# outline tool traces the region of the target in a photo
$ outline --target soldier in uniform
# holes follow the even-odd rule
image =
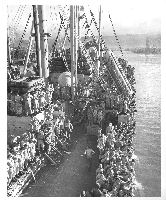
[[[13,156],[13,162],[14,160],[13,167],[13,178],[14,176],[13,180],[16,181],[17,176],[19,172],[18,158],[16,153],[14,151]]]
[[[19,171],[17,175],[18,175],[18,176],[23,174],[23,168],[24,170],[23,162],[23,158],[22,160],[23,155],[21,154],[22,152],[20,149],[17,153],[18,163]]]
[[[110,96],[109,91],[108,91],[105,96],[106,106],[107,109],[110,109]]]
[[[40,108],[42,109],[46,106],[45,93],[43,90],[40,95]]]
[[[12,92],[8,92],[7,95],[7,113],[10,114],[11,114],[11,98]]]
[[[37,141],[34,134],[32,134],[31,141],[31,161],[33,162],[35,158],[36,152],[36,147]]]
[[[45,100],[47,106],[49,103],[49,91],[47,89],[45,92]]]
[[[20,175],[24,174],[24,170],[23,172],[24,168],[24,164],[25,160],[23,147],[24,143],[23,144],[24,140],[21,145],[19,153],[20,153],[20,155],[19,160],[20,158],[19,162],[20,170]]]
[[[38,151],[43,153],[44,149],[44,131],[42,130],[40,130],[37,136],[37,145]]]
[[[29,152],[28,142],[25,142],[23,148],[24,164],[24,171],[27,171],[28,165],[29,154],[28,150]]]
[[[115,106],[115,108],[118,112],[119,108],[120,96],[118,95],[116,95],[116,99],[115,102],[116,100]]]
[[[51,150],[51,132],[48,132],[46,136],[45,137],[45,150],[47,154],[50,154]]]
[[[93,112],[93,120],[95,124],[97,122],[98,112],[98,106],[95,106]]]
[[[18,116],[22,115],[23,111],[22,106],[22,102],[23,100],[21,96],[17,93],[17,95],[15,97],[15,111],[17,116],[18,114]]]
[[[15,161],[18,163],[15,164],[16,168],[16,178],[18,178],[20,174],[20,171],[22,171],[21,164],[21,156],[20,151],[21,145],[20,147],[20,142],[18,142],[16,146],[14,148],[14,154],[17,160]]]
[[[8,174],[7,183],[9,185],[11,181],[14,177],[14,164],[13,155],[10,153],[9,152],[7,159],[7,167],[8,171],[7,169]]]
[[[101,107],[104,112],[105,110],[105,102],[103,100],[101,103]]]
[[[122,113],[123,109],[123,97],[121,96],[119,96],[119,100],[118,113]]]
[[[36,90],[36,94],[35,92],[33,96],[34,108],[34,113],[37,113],[39,110],[39,103],[38,92]]]
[[[109,123],[108,127],[106,129],[106,135],[108,133],[112,133],[113,127],[112,123]]]
[[[68,118],[65,122],[65,130],[66,136],[70,141],[70,136],[73,129],[73,125],[71,123],[69,119]]]
[[[103,116],[103,111],[100,109],[98,112],[98,117],[97,115],[98,123],[100,126],[101,128],[102,124]]]
[[[54,91],[54,85],[52,84],[50,84],[50,95],[52,99],[52,95]]]
[[[39,132],[40,127],[39,120],[37,118],[33,117],[32,120],[31,124],[33,132]]]
[[[26,93],[28,94],[24,96],[25,100],[25,115],[28,116],[28,115],[33,113],[32,104],[32,95],[30,93]]]
[[[13,93],[11,93],[11,105],[10,103],[11,110],[11,114],[14,115],[15,113],[15,94]]]
[[[91,106],[90,106],[87,111],[88,122],[89,124],[87,125],[91,126],[93,123],[93,114]]]
[[[110,96],[110,108],[113,109],[114,107],[114,100],[115,96],[114,93],[111,93]]]

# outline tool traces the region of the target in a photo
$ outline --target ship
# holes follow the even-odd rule
[[[152,44],[152,42],[150,38],[148,36],[146,39],[146,47],[142,48],[138,48],[132,49],[132,52],[139,54],[143,54],[147,55],[152,54],[161,54],[161,48],[156,46],[157,45]]]
[[[44,11],[44,6],[40,5],[32,5],[33,19],[28,48],[26,56],[19,66],[20,60],[11,58],[10,39],[8,34],[8,80],[7,84],[8,94],[8,153],[7,164],[8,168],[7,187],[7,195],[12,197],[19,196],[35,176],[45,163],[47,161],[56,165],[57,159],[65,152],[69,142],[67,136],[62,134],[58,135],[53,134],[56,127],[56,123],[55,119],[59,117],[71,121],[74,126],[80,126],[80,124],[86,124],[87,135],[94,135],[96,142],[100,137],[99,133],[102,128],[102,134],[106,134],[106,130],[110,123],[118,130],[123,127],[131,137],[135,134],[129,132],[135,130],[135,124],[134,113],[136,112],[135,97],[136,91],[134,87],[135,83],[134,74],[134,68],[128,65],[124,58],[118,58],[111,49],[108,48],[102,36],[100,28],[101,24],[101,5],[99,13],[99,21],[98,24],[92,11],[90,9],[91,18],[95,25],[99,35],[96,37],[91,29],[84,11],[83,6],[71,5],[70,10],[69,19],[66,19],[65,11],[60,7],[59,13],[61,21],[58,34],[52,46],[52,51],[49,55],[48,48],[48,41],[51,36],[47,31],[47,20]],[[64,44],[58,49],[56,46],[60,32],[63,26],[65,30],[65,37],[64,42],[68,38],[70,43],[70,47],[65,49]],[[82,38],[80,36],[79,20],[84,20],[87,33],[91,31],[91,36]],[[116,196],[121,195],[133,196],[134,184],[128,188],[124,183],[126,193],[117,192]],[[33,53],[31,63],[29,60],[33,37],[35,41],[36,54]],[[96,109],[102,113],[102,117],[95,118],[96,114],[92,111]],[[70,37],[67,33],[67,27],[70,27]],[[21,51],[19,46],[15,53]],[[66,27],[65,23],[69,23]],[[51,155],[54,151],[54,156]]]

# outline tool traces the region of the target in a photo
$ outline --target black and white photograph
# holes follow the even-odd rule
[[[161,127],[164,123],[162,106],[166,89],[163,85],[162,78],[166,74],[160,65],[163,65],[161,53],[163,42],[161,42],[162,1],[152,0],[112,0],[108,1],[56,1],[46,1],[7,1],[2,4],[5,15],[1,17],[4,22],[3,40],[6,47],[1,46],[3,61],[3,76],[1,87],[4,94],[4,103],[1,114],[2,120],[2,127],[6,125],[6,129],[2,130],[2,143],[6,143],[2,154],[4,154],[3,163],[6,169],[0,172],[3,177],[1,184],[5,187],[6,197],[128,197],[155,197],[155,199],[166,198],[166,187],[164,183],[165,170],[164,140],[165,130]]]

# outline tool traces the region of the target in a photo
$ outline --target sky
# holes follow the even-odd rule
[[[152,33],[150,34],[160,33],[161,25],[161,5],[160,0],[123,0],[113,0],[115,1],[110,0],[110,1],[101,1],[102,12],[101,31],[103,35],[113,35],[113,31],[108,17],[110,13],[117,35],[118,34],[141,34]],[[48,29],[52,31],[58,29],[59,27],[58,21],[55,15],[56,10],[57,11],[58,6],[54,4],[49,4],[45,5],[45,9],[47,14],[48,22]],[[16,14],[20,4],[14,5],[11,3],[7,5],[8,19],[8,25],[13,25],[13,20]],[[90,20],[89,10],[91,9],[95,15],[96,20],[98,23],[98,17],[99,4],[94,4],[92,0],[90,5],[84,2],[85,12]],[[32,12],[32,5],[27,5],[25,9],[21,19],[19,20],[19,24],[17,29],[23,30],[24,27],[28,18],[29,12]],[[69,8],[69,3],[65,10],[68,14],[70,12],[66,10]],[[95,30],[94,24],[91,28]],[[62,7],[66,7],[63,4]],[[56,8],[54,11],[54,7]],[[81,32],[84,33],[84,31]],[[29,29],[30,31],[30,26]]]

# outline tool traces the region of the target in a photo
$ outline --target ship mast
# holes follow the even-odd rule
[[[45,80],[46,81],[49,76],[48,57],[48,42],[47,35],[48,37],[47,28],[47,22],[45,14],[44,6],[42,5],[38,5],[39,22],[40,41],[41,53],[41,62],[42,76]]]
[[[97,74],[99,77],[100,73],[99,75],[100,68],[101,62],[100,64],[101,52],[100,47],[100,43],[101,29],[101,6],[100,4],[99,11],[99,33],[98,46],[98,57],[97,70]]]
[[[9,31],[9,27],[7,30],[7,53],[8,65],[10,68],[11,64],[11,58],[10,45]]]
[[[72,100],[74,100],[75,93],[77,84],[77,67],[78,49],[78,6],[71,5],[70,8],[70,44],[71,62],[71,90]]]
[[[40,44],[40,40],[39,27],[38,12],[37,5],[33,5],[33,13],[34,23],[35,35],[36,49],[37,65],[40,78],[41,76],[42,78],[42,74],[41,61],[41,55]]]

